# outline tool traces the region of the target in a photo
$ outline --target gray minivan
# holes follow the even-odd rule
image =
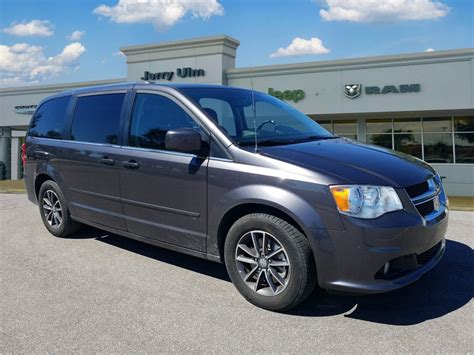
[[[26,140],[25,182],[30,200],[37,203],[45,226],[54,236],[67,237],[84,224],[165,248],[224,263],[237,290],[253,304],[270,310],[283,311],[295,306],[306,298],[316,286],[335,292],[378,293],[397,289],[416,280],[438,263],[444,252],[448,213],[448,202],[438,175],[429,165],[418,159],[398,152],[336,136],[291,106],[274,97],[251,90],[214,85],[126,83],[78,89],[54,95],[42,101],[33,115]]]

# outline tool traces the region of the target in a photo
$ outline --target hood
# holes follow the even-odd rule
[[[421,182],[433,176],[435,172],[428,164],[414,157],[388,149],[342,138],[307,142],[288,145],[258,148],[262,154],[318,172],[330,175],[342,183],[381,185],[397,187],[407,187]]]

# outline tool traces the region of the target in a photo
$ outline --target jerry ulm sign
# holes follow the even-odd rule
[[[180,78],[197,77],[202,77],[206,75],[204,69],[197,69],[189,67],[185,67],[183,68],[179,68],[174,71],[170,71],[154,72],[145,71],[143,76],[139,79],[146,81],[165,80],[172,81],[175,74]]]

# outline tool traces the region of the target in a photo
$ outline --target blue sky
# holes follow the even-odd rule
[[[183,39],[220,34],[227,34],[242,41],[238,51],[237,66],[264,65],[415,52],[422,52],[430,48],[435,50],[474,47],[474,0],[234,0],[1,0],[0,5],[0,87],[115,78],[126,76],[125,58],[117,52],[120,47],[131,45]],[[81,31],[75,37],[70,37],[74,31]]]

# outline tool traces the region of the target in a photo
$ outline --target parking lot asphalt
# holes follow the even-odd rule
[[[69,239],[54,238],[43,226],[36,206],[28,202],[24,194],[0,194],[0,229],[1,239],[0,262],[1,291],[0,308],[0,353],[17,352],[186,352],[252,353],[377,352],[474,353],[474,306],[472,299],[474,292],[474,212],[451,212],[447,239],[447,252],[440,264],[416,283],[388,294],[367,296],[335,296],[318,290],[304,303],[289,313],[279,314],[257,308],[245,301],[233,287],[222,265],[169,251],[90,228],[85,229]]]

